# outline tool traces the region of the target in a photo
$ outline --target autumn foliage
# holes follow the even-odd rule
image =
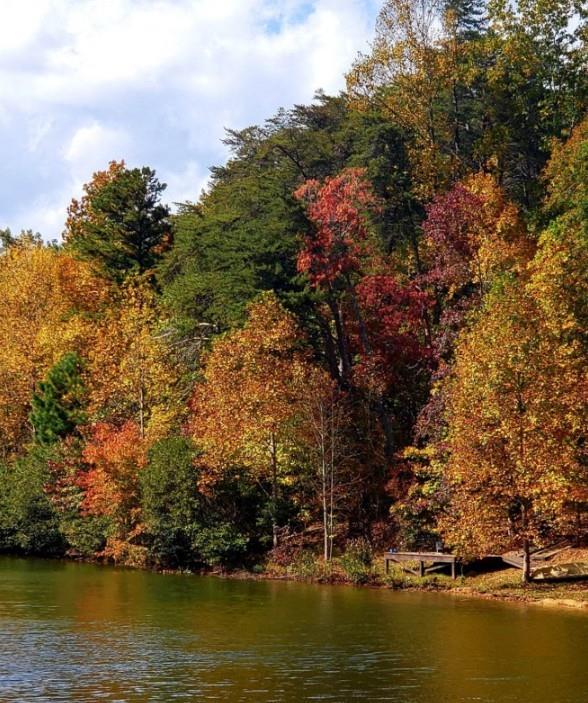
[[[152,170],[114,161],[93,176],[67,210],[63,243],[46,244],[39,235],[0,230],[0,548],[100,558],[127,564],[190,569],[260,565],[270,560],[284,568],[304,564],[304,549],[319,555],[327,572],[337,558],[359,580],[374,549],[396,547],[431,550],[441,542],[465,559],[522,549],[529,578],[531,549],[559,540],[588,539],[587,413],[588,381],[588,132],[584,21],[568,3],[448,3],[385,0],[370,53],[359,57],[348,76],[348,94],[332,97],[320,93],[313,104],[284,110],[261,126],[227,132],[228,162],[212,169],[210,186],[196,203],[182,203],[174,214],[161,200],[165,189]]]

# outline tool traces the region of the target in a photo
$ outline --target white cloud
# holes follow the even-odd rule
[[[108,128],[95,121],[77,129],[64,150],[64,159],[71,165],[72,175],[76,178],[84,178],[99,169],[111,160],[128,160],[130,144],[129,136],[124,130]]]
[[[64,193],[77,196],[82,183],[110,160],[124,158],[132,165],[151,165],[169,185],[167,196],[170,202],[196,197],[207,178],[207,168],[226,157],[221,140],[224,127],[240,128],[271,116],[280,107],[310,101],[316,88],[335,93],[343,87],[343,75],[358,50],[364,49],[371,34],[378,0],[0,0],[0,142],[4,159],[0,160],[0,226],[35,227],[51,238],[61,230],[56,214],[63,207]]]

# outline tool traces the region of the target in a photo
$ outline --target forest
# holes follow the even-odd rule
[[[36,232],[0,231],[0,548],[3,552],[76,557],[164,569],[235,568],[341,559],[351,572],[368,550],[448,547],[465,559],[512,548],[525,550],[566,537],[580,542],[588,537],[588,115],[587,6],[577,0],[443,0],[385,0],[370,49],[349,68],[344,94],[317,94],[312,103],[281,110],[263,124],[227,132],[228,162],[212,169],[210,187],[196,200],[170,209],[156,171],[115,160],[93,175],[66,212],[62,240],[48,243]]]

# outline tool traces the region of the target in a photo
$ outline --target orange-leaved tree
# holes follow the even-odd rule
[[[191,402],[190,430],[196,442],[202,449],[203,483],[212,486],[224,472],[235,466],[243,467],[262,485],[269,485],[273,543],[277,546],[279,529],[277,512],[280,487],[288,479],[302,431],[305,395],[321,389],[310,388],[310,364],[301,344],[301,334],[292,315],[283,308],[273,293],[264,293],[249,306],[247,322],[243,328],[235,330],[216,340],[204,363],[202,381],[197,384]]]
[[[585,402],[588,392],[586,373],[579,357],[570,353],[548,327],[537,301],[522,281],[506,281],[490,294],[477,320],[459,341],[453,375],[449,383],[447,420],[448,426],[446,475],[453,488],[451,508],[443,523],[446,539],[463,553],[480,554],[518,547],[524,551],[523,579],[528,580],[530,573],[530,551],[532,543],[540,543],[553,534],[566,534],[570,497],[579,495],[587,478],[581,454],[582,438],[586,434]]]
[[[144,564],[147,551],[137,542],[142,532],[142,526],[139,495],[139,473],[146,463],[146,444],[136,423],[129,421],[119,427],[106,423],[96,423],[87,429],[87,442],[81,456],[86,468],[78,474],[78,482],[83,491],[82,512],[89,515],[106,517],[109,521],[109,532],[102,556],[127,563]]]

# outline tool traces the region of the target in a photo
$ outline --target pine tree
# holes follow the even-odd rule
[[[45,381],[39,383],[39,391],[32,396],[30,420],[34,430],[36,443],[43,445],[50,445],[75,431],[76,427],[84,421],[84,399],[85,391],[81,376],[81,359],[74,351],[65,354],[49,372]]]
[[[112,161],[107,171],[98,172],[84,188],[85,193],[81,200],[73,200],[69,208],[64,237],[66,243],[80,258],[91,262],[100,273],[120,283],[131,274],[141,274],[151,270],[156,264],[169,236],[169,209],[159,201],[166,186],[158,181],[153,170],[148,167],[131,169],[126,168],[124,163]]]

